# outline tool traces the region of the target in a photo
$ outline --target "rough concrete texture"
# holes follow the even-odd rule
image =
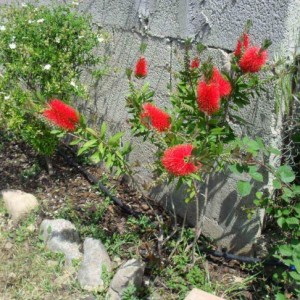
[[[84,249],[84,253],[83,260],[80,266],[78,273],[78,280],[82,288],[86,290],[92,290],[103,286],[102,273],[104,267],[109,273],[112,269],[111,265],[111,261],[106,250],[104,245],[98,240],[90,238],[86,238],[83,245]]]
[[[56,219],[54,220],[45,220],[41,223],[40,228],[40,232],[43,239],[46,244],[47,248],[55,252],[60,252],[64,254],[66,258],[66,266],[72,265],[72,259],[79,259],[83,256],[79,250],[80,244],[80,239],[75,227],[70,221],[62,219]]]
[[[135,259],[131,259],[119,268],[117,272],[114,276],[110,284],[110,286],[106,296],[106,300],[121,300],[123,293],[130,284],[138,288],[141,286],[143,279],[145,264]]]
[[[13,222],[17,222],[24,218],[29,213],[37,207],[38,207],[38,202],[35,196],[31,194],[18,190],[3,190],[5,191],[1,191],[0,196],[4,202],[6,208],[13,221]]]
[[[173,71],[178,69],[178,56],[182,56],[182,41],[189,36],[196,42],[200,41],[209,46],[205,56],[212,55],[220,68],[224,63],[224,57],[233,50],[247,20],[252,20],[253,24],[251,35],[254,44],[259,44],[266,38],[270,38],[273,42],[270,51],[270,58],[275,53],[289,54],[294,50],[300,22],[300,0],[252,0],[166,0],[162,1],[150,0],[87,0],[79,2],[78,9],[83,12],[92,14],[94,24],[111,33],[111,42],[105,49],[111,58],[110,63],[113,70],[115,66],[117,71],[99,83],[95,90],[91,90],[92,100],[90,105],[94,113],[98,115],[100,120],[105,119],[109,124],[112,131],[119,129],[127,131],[125,138],[129,138],[129,127],[126,121],[128,116],[124,107],[128,88],[125,72],[126,67],[133,67],[138,55],[141,42],[146,42],[148,46],[146,53],[149,64],[149,75],[147,79],[156,92],[155,102],[161,106],[169,106],[168,91],[165,84],[172,82],[168,68]],[[236,252],[249,252],[256,236],[260,234],[261,211],[251,220],[247,220],[241,207],[249,205],[252,199],[245,199],[241,202],[235,191],[235,178],[230,178],[217,176],[211,179],[211,184],[214,188],[209,197],[210,202],[206,214],[204,232],[223,246]],[[273,145],[279,144],[280,123],[276,123],[273,94],[269,93],[253,101],[250,107],[240,113],[256,126],[249,133],[261,136],[264,140]],[[133,139],[135,149],[131,156],[132,160],[139,159],[142,165],[137,176],[138,181],[149,183],[149,172],[145,171],[145,166],[151,162],[152,154],[155,150],[148,144],[142,144],[138,139]],[[173,198],[178,212],[182,214],[184,210],[181,199],[183,195],[174,194],[168,189],[162,189],[156,194],[157,200]],[[193,208],[189,213],[188,222],[194,223]],[[241,133],[239,126],[233,125],[236,132]],[[41,0],[47,5],[54,2],[48,0]],[[11,2],[0,0],[1,4]]]
[[[203,291],[199,289],[194,288],[186,297],[185,300],[224,300],[224,299],[208,293]]]
[[[126,4],[132,9],[125,19],[124,16],[125,10],[119,11],[114,8],[114,13],[108,8],[113,2],[108,5],[101,1],[95,1],[91,3],[96,22],[109,30],[113,29],[115,39],[113,46],[112,60],[121,66],[125,64],[132,66],[138,54],[138,47],[142,41],[148,43],[148,48],[146,53],[150,68],[148,79],[156,92],[155,102],[159,105],[169,106],[168,92],[165,83],[172,82],[167,71],[168,65],[172,71],[179,69],[178,61],[182,60],[182,40],[187,37],[191,37],[196,41],[201,41],[208,45],[208,49],[203,57],[212,56],[216,64],[220,67],[224,66],[229,51],[233,50],[237,40],[247,19],[252,19],[254,25],[251,32],[254,42],[259,44],[266,38],[271,38],[273,42],[270,53],[278,51],[283,47],[287,50],[293,50],[293,43],[287,44],[293,39],[293,35],[297,22],[291,22],[300,16],[294,12],[299,9],[299,1],[257,1],[182,1],[149,1],[134,1],[135,5]],[[206,213],[203,233],[209,236],[219,243],[220,247],[225,247],[230,251],[242,253],[250,253],[256,237],[260,234],[263,211],[258,211],[249,221],[241,208],[252,203],[252,198],[240,200],[236,192],[236,177],[216,176],[211,179],[212,188],[209,195],[209,203]],[[260,136],[266,141],[275,145],[278,141],[278,131],[275,124],[274,101],[271,93],[259,99],[254,100],[250,107],[240,113],[256,126],[248,133]],[[125,129],[123,121],[127,116],[123,109],[123,100],[127,90],[127,83],[123,72],[118,79],[113,93],[109,92],[109,104],[113,109],[108,109],[104,119],[114,122],[118,120],[122,123],[120,127]],[[143,164],[151,163],[151,154],[153,150],[148,144],[142,145],[137,142],[135,150],[131,156],[134,160],[137,156]],[[173,194],[176,213],[183,215],[185,208],[182,199],[182,194]],[[169,189],[163,189],[162,193],[156,193],[157,200],[170,199],[171,193]],[[195,219],[195,210],[192,202],[188,211],[188,221],[194,225]],[[139,181],[149,182],[148,174],[141,169]],[[99,112],[107,106],[101,99],[97,99],[98,105],[103,105]],[[241,133],[239,127],[235,126],[236,133]],[[83,6],[85,11],[88,6],[87,2]],[[120,1],[122,7],[124,3]]]

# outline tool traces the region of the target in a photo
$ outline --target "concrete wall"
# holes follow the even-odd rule
[[[91,91],[94,104],[91,109],[102,118],[106,119],[112,125],[125,130],[130,130],[126,121],[128,117],[125,108],[125,98],[128,88],[125,72],[126,67],[133,67],[139,53],[139,47],[142,41],[148,44],[146,54],[150,67],[148,79],[156,92],[155,100],[159,106],[168,105],[168,91],[166,87],[172,80],[168,69],[177,70],[182,56],[182,41],[189,36],[196,42],[200,41],[208,46],[205,56],[211,55],[220,68],[230,52],[234,49],[237,39],[241,33],[246,20],[250,19],[254,22],[251,34],[253,41],[258,44],[268,37],[274,42],[270,49],[271,57],[275,52],[288,54],[295,49],[296,34],[299,30],[300,18],[300,0],[158,0],[86,0],[79,2],[78,10],[91,14],[94,23],[108,31],[111,36],[111,42],[104,51],[111,56],[111,67],[118,70],[104,81],[100,82],[95,89]],[[236,177],[223,175],[212,178],[208,209],[205,218],[204,233],[217,241],[219,245],[233,252],[251,252],[255,237],[260,235],[263,212],[258,212],[251,220],[247,219],[241,207],[251,205],[251,198],[240,200],[235,190]],[[274,100],[271,92],[260,99],[255,99],[250,107],[241,113],[256,126],[249,132],[260,136],[270,143],[275,144],[279,142],[280,124],[276,124],[274,109]],[[182,193],[173,194],[163,186],[154,191],[153,195],[169,207],[171,202],[175,203],[176,214],[183,215],[187,207],[182,201]],[[146,144],[136,141],[132,160],[138,159],[144,164],[151,162],[151,154],[156,150]],[[195,210],[192,202],[188,207],[188,220],[193,225],[195,217]],[[148,183],[150,174],[141,167],[139,180]],[[53,5],[53,1],[42,0],[42,3]],[[0,0],[1,4],[10,2]],[[236,131],[241,130],[235,125]]]

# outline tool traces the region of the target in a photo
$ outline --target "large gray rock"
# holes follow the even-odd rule
[[[38,206],[38,202],[35,196],[31,194],[23,192],[24,191],[18,190],[3,190],[5,191],[1,191],[1,195],[0,196],[3,200],[6,208],[13,221],[16,222],[20,221],[22,219]]]
[[[106,296],[107,300],[122,300],[122,295],[124,291],[129,285],[133,285],[138,288],[141,286],[145,267],[144,263],[141,262],[135,259],[131,259],[122,266],[119,269],[113,278]]]
[[[65,254],[66,260],[66,264],[70,265],[73,259],[79,259],[83,256],[79,250],[80,244],[80,240],[79,235],[74,225],[70,221],[62,219],[56,219],[54,220],[44,220],[41,224],[40,229],[41,235],[46,244],[47,248],[55,252],[60,252]]]
[[[100,240],[90,238],[86,238],[84,242],[84,253],[83,260],[80,266],[78,273],[78,280],[82,288],[87,290],[91,290],[96,289],[103,286],[102,273],[104,268],[109,272],[111,271],[112,267],[111,261],[105,248],[105,247]]]

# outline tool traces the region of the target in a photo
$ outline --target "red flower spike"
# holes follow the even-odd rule
[[[65,130],[72,131],[74,131],[76,126],[79,121],[79,115],[75,109],[61,101],[61,100],[56,99],[52,99],[49,103],[49,108],[45,110],[44,109],[43,115],[44,117],[57,126]]]
[[[241,58],[239,62],[239,65],[241,69],[244,73],[254,73],[260,71],[260,70],[266,62],[268,57],[268,54],[266,50],[262,50],[261,48],[257,47],[251,47],[246,50],[244,54]]]
[[[197,92],[197,99],[199,110],[207,114],[208,115],[210,115],[216,112],[220,109],[220,95],[219,88],[218,84],[212,82],[210,83],[206,83],[205,81],[201,81],[198,85]]]
[[[197,57],[193,59],[190,64],[190,68],[193,69],[199,68],[200,64],[200,59]]]
[[[216,67],[214,67],[213,70],[213,74],[211,80],[211,82],[217,84],[219,88],[220,98],[227,96],[231,93],[231,87],[230,82],[225,79]]]
[[[201,164],[197,165],[196,165],[190,161],[192,157],[192,155],[193,145],[189,144],[184,144],[180,145],[177,145],[167,149],[164,153],[162,159],[161,157],[161,162],[168,172],[176,176],[183,176],[196,172],[201,166]]]
[[[143,78],[147,76],[148,72],[148,68],[146,59],[144,57],[140,57],[137,62],[135,68],[135,76],[138,78]]]
[[[239,39],[237,43],[236,48],[234,52],[234,54],[236,57],[240,57],[244,52],[244,51],[248,49],[250,41],[250,39],[248,33],[244,33]]]
[[[169,129],[171,125],[171,119],[169,115],[164,111],[158,108],[154,105],[149,103],[147,103],[143,105],[143,110],[140,116],[141,121],[146,127],[151,126],[157,130],[157,131],[161,132],[165,131]]]

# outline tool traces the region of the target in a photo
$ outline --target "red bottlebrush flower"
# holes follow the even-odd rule
[[[148,72],[148,68],[146,59],[144,57],[140,57],[137,62],[135,68],[135,76],[139,78],[143,78],[147,76]]]
[[[177,145],[167,149],[164,153],[162,159],[161,157],[161,162],[168,172],[176,176],[182,176],[190,174],[196,172],[201,166],[201,164],[197,165],[196,165],[192,162],[189,160],[193,157],[192,156],[193,145],[189,144],[184,144],[180,145]]]
[[[190,68],[193,69],[199,68],[200,64],[200,59],[197,57],[193,59],[190,64]]]
[[[213,82],[209,83],[204,82],[206,81],[202,81],[198,83],[197,94],[197,99],[199,110],[209,115],[210,115],[216,112],[220,109],[220,98],[219,85]]]
[[[240,57],[244,52],[246,50],[247,50],[249,46],[250,40],[248,33],[244,33],[239,39],[237,43],[236,48],[234,52],[234,54],[236,57]]]
[[[251,47],[246,50],[244,54],[241,58],[239,62],[239,65],[241,69],[244,73],[254,73],[259,71],[266,62],[268,57],[268,54],[266,50],[262,50],[261,48],[257,47]]]
[[[149,125],[156,129],[157,131],[161,132],[165,131],[169,129],[171,125],[171,119],[169,115],[164,111],[158,108],[154,105],[149,103],[147,103],[143,105],[143,110],[140,116],[141,120],[141,121],[145,126],[149,126]]]
[[[49,108],[45,110],[44,109],[43,116],[46,118],[54,124],[63,129],[70,131],[74,131],[76,126],[79,121],[79,115],[75,109],[61,101],[61,100],[56,99],[52,99],[49,103]]]
[[[218,85],[220,97],[224,97],[229,95],[231,92],[231,87],[230,82],[225,79],[216,67],[214,67],[213,70],[213,74],[211,79],[211,83],[212,82]]]

